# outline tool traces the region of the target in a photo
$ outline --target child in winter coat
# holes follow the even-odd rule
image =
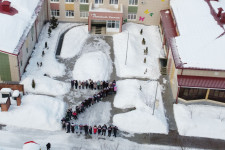
[[[93,127],[94,134],[96,134],[98,129],[96,125]]]

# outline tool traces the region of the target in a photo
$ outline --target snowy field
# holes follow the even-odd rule
[[[112,72],[112,61],[109,55],[110,53],[110,49],[111,47],[107,44],[105,40],[100,38],[96,36],[93,40],[95,42],[91,43],[85,43],[83,47],[81,56],[78,59],[74,67],[73,74],[73,78],[77,80],[86,80],[91,79],[95,81],[102,80],[109,80]]]
[[[163,54],[161,54],[162,50],[162,45],[160,37],[159,30],[157,26],[147,26],[130,23],[126,23],[123,27],[124,32],[117,34],[113,36],[114,42],[115,63],[117,75],[120,77],[132,77],[143,78],[158,79],[160,75],[159,65],[159,61],[158,59],[159,57],[163,57]],[[144,55],[144,48],[145,50],[147,46],[148,48],[148,55]],[[127,44],[127,39],[128,41],[127,61],[125,65],[126,56]],[[142,39],[145,38],[146,44],[142,46]],[[140,32],[142,28],[143,29],[143,33],[141,36]],[[146,56],[146,63],[144,63],[144,59]],[[128,38],[128,30],[129,32],[129,41]],[[147,73],[146,71],[147,68]]]
[[[21,106],[11,105],[9,111],[10,112],[1,112],[0,110],[0,124],[7,124],[7,126],[12,126],[28,128],[36,129],[47,130],[53,131],[61,129],[61,125],[60,121],[63,116],[64,116],[65,110],[65,103],[58,99],[46,96],[34,95],[26,95],[28,96],[23,96]]]
[[[174,112],[176,121],[178,128],[179,134],[187,136],[207,137],[208,138],[222,139],[225,140],[225,108],[223,107],[218,107],[206,105],[190,105],[186,106],[182,104],[174,104]]]
[[[129,80],[125,80],[119,81],[117,82],[118,90],[114,100],[114,106],[121,109],[131,108],[135,108],[136,109],[126,113],[118,114],[113,117],[113,124],[118,126],[120,130],[126,131],[132,133],[162,133],[167,134],[168,132],[168,127],[164,112],[163,104],[161,94],[161,88],[162,87],[158,86],[156,99],[158,100],[155,102],[155,95],[157,84],[157,82],[153,81],[145,81],[133,80],[127,79]],[[155,103],[155,110],[154,115],[152,115],[153,111],[154,103]],[[141,85],[141,89],[140,91],[140,87]]]

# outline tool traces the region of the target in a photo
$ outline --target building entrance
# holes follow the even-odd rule
[[[106,21],[104,20],[92,20],[91,27],[91,33],[94,34],[106,34]]]

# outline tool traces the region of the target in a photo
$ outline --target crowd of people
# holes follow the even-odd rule
[[[82,113],[88,108],[100,101],[105,97],[111,94],[116,93],[117,89],[115,80],[111,82],[105,81],[101,81],[93,82],[93,80],[88,80],[84,82],[73,80],[71,82],[71,87],[73,90],[75,86],[75,89],[81,89],[81,88],[100,90],[97,94],[95,94],[91,97],[82,101],[81,104],[75,107],[75,110],[72,110],[72,108],[68,109],[65,117],[61,120],[62,122],[62,128],[68,133],[72,132],[73,133],[82,134],[83,130],[85,133],[85,135],[92,135],[92,130],[95,135],[96,133],[99,135],[101,134],[105,136],[106,135],[106,131],[108,131],[108,136],[110,137],[112,132],[115,137],[116,137],[118,128],[115,126],[111,126],[107,127],[106,125],[100,126],[102,125],[92,127],[87,125],[83,125],[69,122],[73,119],[76,121],[78,119],[78,115]]]
[[[105,81],[94,81],[90,79],[89,80],[83,81],[75,80],[71,80],[71,89],[84,89],[99,90],[104,90],[104,89],[106,90],[108,88],[115,88],[116,90],[115,79],[113,82]]]

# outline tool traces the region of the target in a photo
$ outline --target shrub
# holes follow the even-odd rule
[[[34,80],[34,78],[32,81],[32,87],[34,90],[36,85]]]

